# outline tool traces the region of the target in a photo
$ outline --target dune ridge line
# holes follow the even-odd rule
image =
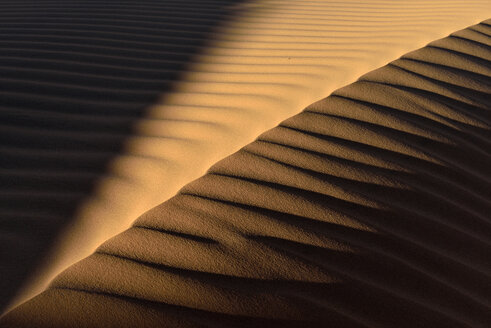
[[[0,5],[0,209],[1,249],[11,250],[1,254],[0,308],[11,308],[45,289],[54,276],[72,264],[89,255],[104,241],[129,227],[139,215],[171,197],[184,185],[204,174],[211,165],[255,139],[258,135],[338,88],[352,82],[361,75],[429,42],[491,16],[491,4],[487,1],[215,1],[37,1],[3,1]]]
[[[142,215],[131,228],[102,244],[94,254],[72,266],[56,277],[49,289],[13,310],[0,320],[0,327],[69,327],[136,327],[326,327],[485,327],[491,320],[491,210],[491,97],[491,21],[487,20],[434,42],[362,77],[259,136],[257,140],[217,163],[202,177],[187,185],[174,197]]]

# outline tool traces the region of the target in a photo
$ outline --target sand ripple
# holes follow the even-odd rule
[[[111,327],[397,327],[485,327],[491,320],[491,192],[490,102],[491,84],[491,28],[489,21],[452,34],[366,75],[282,123],[236,153],[215,164],[206,175],[187,185],[174,197],[141,216],[130,229],[107,241],[92,255],[60,274],[49,289],[4,317],[2,327],[104,326]]]

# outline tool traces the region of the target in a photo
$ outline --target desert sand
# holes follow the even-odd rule
[[[338,88],[354,81],[361,75],[429,42],[490,17],[490,1],[174,1],[40,1],[3,1],[0,5],[0,109],[1,249],[0,308],[11,308],[45,289],[54,276],[72,264],[89,255],[104,241],[128,228],[140,214],[173,196],[185,184],[202,175],[214,163],[254,140],[258,135]]]
[[[4,316],[0,322],[1,327],[271,327],[486,327],[491,321],[491,114],[491,21],[487,21],[433,42],[359,78],[356,82],[340,89],[266,132],[239,151],[213,165],[204,176],[184,186],[177,195],[139,217],[131,228],[104,242],[94,254],[73,265],[56,277],[48,289]]]

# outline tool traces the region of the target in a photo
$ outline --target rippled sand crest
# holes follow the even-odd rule
[[[490,258],[491,162],[490,132],[491,114],[491,25],[486,21],[434,42],[366,75],[283,122],[234,154],[213,165],[206,175],[186,185],[177,195],[141,216],[131,228],[102,244],[95,253],[57,276],[48,290],[9,313],[1,322],[2,327],[102,326],[113,327],[157,326],[189,327],[485,327],[491,320]]]

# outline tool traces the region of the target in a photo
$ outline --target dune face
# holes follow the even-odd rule
[[[256,136],[341,86],[403,54],[451,32],[487,18],[491,12],[489,1],[282,1],[272,0],[250,1],[37,1],[3,1],[0,5],[0,135],[1,219],[0,256],[0,309],[10,302],[12,306],[42,291],[57,273],[90,254],[104,241],[129,227],[136,217],[174,195],[182,186],[203,174],[214,163],[254,140]]]
[[[491,27],[488,21],[455,33],[369,73],[282,123],[236,153],[215,164],[206,175],[187,185],[174,197],[141,216],[130,229],[105,242],[94,254],[70,267],[56,278],[48,290],[7,314],[1,321],[0,327],[401,327],[487,327],[491,321],[491,140]]]
[[[163,156],[125,150],[125,143],[155,143],[159,141],[167,154],[172,154],[172,139],[150,131],[138,132],[135,126],[145,115],[145,111],[164,93],[173,91],[173,81],[178,80],[194,57],[206,44],[213,29],[233,13],[229,7],[241,1],[227,1],[228,5],[208,3],[201,5],[193,2],[66,1],[1,1],[0,6],[0,188],[1,195],[0,212],[0,312],[29,274],[34,275],[19,300],[40,291],[53,275],[74,262],[88,255],[105,239],[127,228],[142,212],[164,200],[153,195],[156,191],[146,181],[149,175],[161,185],[162,172],[179,177],[171,161]],[[171,180],[166,182],[172,191],[174,187]],[[191,5],[197,12],[189,11]],[[161,122],[156,118],[150,122]]]

